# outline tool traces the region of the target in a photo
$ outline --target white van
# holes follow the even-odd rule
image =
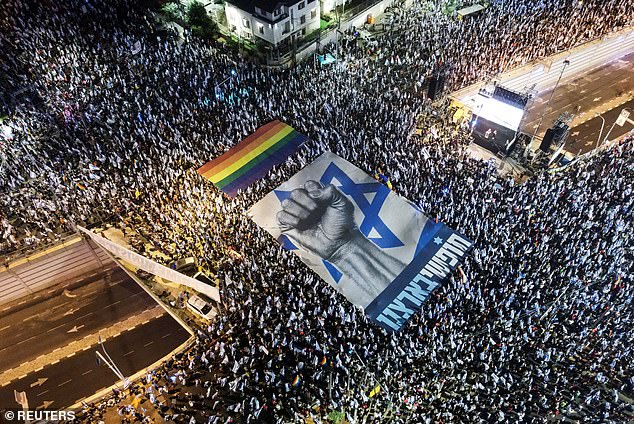
[[[370,32],[363,30],[359,30],[360,38],[364,43],[364,47],[369,48],[377,47],[378,43],[375,37]]]
[[[217,314],[216,306],[214,301],[206,296],[202,294],[197,294],[191,296],[187,302],[187,307],[193,312],[198,315],[202,318],[209,321]]]
[[[199,281],[212,287],[216,287],[217,285],[208,275],[201,271],[199,271],[194,274],[190,276]]]

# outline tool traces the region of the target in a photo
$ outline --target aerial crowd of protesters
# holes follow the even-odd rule
[[[499,177],[495,166],[468,156],[469,132],[452,122],[445,104],[432,104],[424,95],[425,80],[439,65],[448,70],[447,89],[458,88],[535,59],[565,50],[633,23],[628,0],[493,1],[479,18],[460,21],[440,13],[441,0],[391,10],[391,27],[370,49],[349,32],[337,47],[339,63],[323,67],[310,60],[286,69],[263,67],[224,44],[166,31],[134,1],[8,0],[0,11],[0,65],[7,115],[0,125],[0,252],[6,257],[56,241],[75,224],[111,226],[143,237],[132,247],[146,255],[159,250],[165,263],[190,256],[221,282],[222,312],[210,325],[198,328],[195,346],[150,372],[134,389],[143,402],[121,408],[132,421],[151,420],[143,412],[150,403],[166,421],[189,423],[261,422],[301,422],[310,415],[318,423],[332,410],[342,411],[352,423],[369,416],[372,422],[540,422],[558,416],[615,424],[632,419],[634,321],[632,279],[633,146],[631,138],[558,172],[541,172],[520,184],[511,177]],[[395,192],[416,203],[427,216],[440,220],[476,242],[473,251],[454,275],[433,293],[420,312],[398,333],[386,334],[249,219],[247,208],[325,151],[334,152],[372,175],[378,170],[388,176]],[[280,119],[311,138],[298,153],[234,199],[228,198],[195,171],[273,118]],[[87,420],[97,420],[104,408],[88,407]],[[410,137],[417,124],[421,126],[427,142]]]

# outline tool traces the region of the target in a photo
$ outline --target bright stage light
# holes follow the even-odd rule
[[[524,111],[523,109],[519,108],[489,97],[478,95],[475,102],[480,104],[473,109],[474,113],[478,116],[514,131],[518,129],[521,122]]]

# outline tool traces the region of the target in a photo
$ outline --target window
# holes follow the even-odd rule
[[[273,15],[275,16],[279,16],[281,14],[281,10],[282,9],[279,8],[275,9]]]
[[[306,15],[302,15],[300,19],[300,24],[305,24],[306,20]]]
[[[285,34],[290,32],[290,21],[287,21],[285,24],[283,32]]]
[[[314,7],[311,11],[311,19],[315,19],[317,15],[316,7],[315,9]]]
[[[306,28],[304,28],[306,27],[302,28],[301,32],[302,36],[305,36],[306,34]]]
[[[250,22],[247,18],[243,18],[242,22],[244,27],[246,28],[250,28]]]
[[[305,7],[305,3],[302,1],[303,2],[299,3],[298,8],[298,10],[300,10],[304,8]]]
[[[258,30],[260,34],[264,34],[264,26],[260,24],[258,24]]]
[[[316,0],[307,0],[307,3],[311,3],[315,1]]]

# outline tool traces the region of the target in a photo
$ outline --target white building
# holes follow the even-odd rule
[[[339,7],[344,6],[344,10],[351,1],[352,0],[321,0],[321,12],[325,14],[333,12],[335,9],[335,7]]]
[[[277,45],[301,38],[320,28],[320,5],[318,0],[226,0],[225,11],[229,29],[238,35],[250,40],[262,39],[273,45]]]

